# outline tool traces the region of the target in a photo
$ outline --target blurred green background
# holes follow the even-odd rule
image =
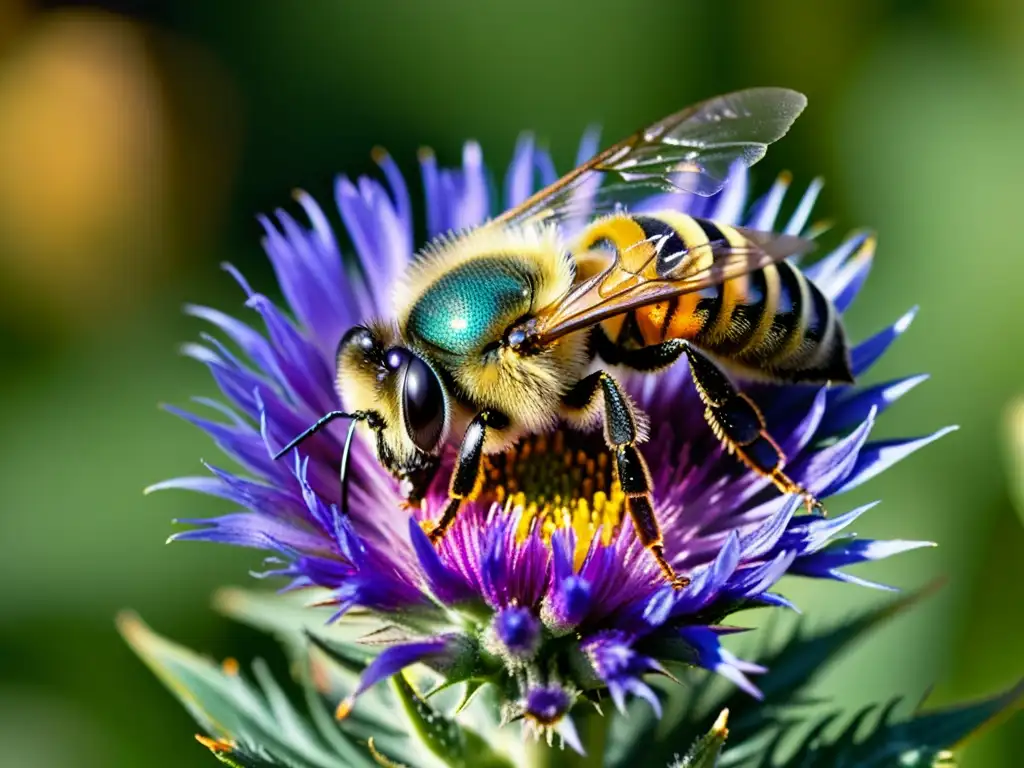
[[[563,170],[585,125],[598,120],[612,139],[699,98],[750,85],[783,84],[808,93],[811,108],[756,171],[762,190],[777,170],[790,168],[801,186],[819,173],[828,179],[819,211],[845,229],[869,224],[881,234],[878,264],[849,321],[858,339],[920,303],[919,318],[871,379],[928,371],[934,377],[883,418],[879,435],[923,434],[953,422],[963,428],[831,507],[838,512],[873,497],[885,502],[858,523],[863,535],[934,540],[940,544],[857,572],[910,589],[942,575],[949,580],[942,592],[859,648],[823,680],[822,690],[849,706],[901,693],[937,704],[993,692],[1024,674],[1024,538],[1006,453],[1008,405],[1024,390],[1024,247],[1016,229],[1024,199],[1024,3],[1008,0],[883,3],[866,0],[736,3],[519,0],[505,3],[316,1],[40,3],[0,1],[0,424],[0,584],[0,757],[10,766],[176,766],[208,763],[188,717],[117,638],[112,617],[121,607],[137,608],[158,631],[216,656],[276,654],[271,644],[213,614],[208,596],[221,583],[254,584],[246,575],[260,556],[200,544],[164,545],[172,517],[210,515],[224,506],[182,493],[142,498],[141,487],[169,476],[198,473],[200,457],[219,458],[204,436],[155,407],[214,392],[203,370],[174,351],[203,328],[179,314],[184,301],[210,303],[244,315],[240,292],[216,265],[230,259],[265,290],[272,290],[253,214],[290,204],[289,190],[299,185],[329,204],[333,174],[371,172],[370,147],[384,144],[409,173],[423,143],[454,164],[464,137],[480,139],[494,168],[508,161],[518,131],[527,127],[547,138]],[[794,582],[784,586],[815,623],[845,615],[882,597],[855,587]],[[1024,744],[1019,719],[979,736],[965,752],[964,766],[1018,766]]]

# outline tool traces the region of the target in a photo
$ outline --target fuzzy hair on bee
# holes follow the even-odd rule
[[[537,278],[534,301],[538,308],[551,304],[567,291],[573,282],[575,271],[573,258],[565,244],[556,225],[528,224],[522,226],[486,226],[442,235],[436,238],[417,254],[395,287],[393,302],[399,326],[404,327],[413,306],[425,289],[445,273],[472,260],[487,256],[506,257],[522,261],[535,267]]]
[[[496,409],[509,416],[510,428],[489,433],[484,450],[489,453],[510,446],[523,435],[549,430],[558,422],[560,398],[585,369],[589,360],[586,333],[569,334],[558,343],[529,356],[502,343],[501,334],[515,321],[557,301],[568,292],[575,279],[575,264],[556,227],[548,225],[528,225],[513,227],[483,227],[437,239],[418,256],[396,288],[393,301],[400,335],[442,363],[453,382],[453,424],[461,427],[482,407]],[[414,312],[432,299],[427,293],[452,274],[463,274],[483,289],[493,274],[506,271],[520,278],[521,295],[496,307],[495,315],[486,319],[490,333],[482,333],[456,354],[432,345],[418,333]],[[431,305],[430,311],[455,310],[449,322],[456,324],[462,322],[463,301],[442,297],[444,308]]]

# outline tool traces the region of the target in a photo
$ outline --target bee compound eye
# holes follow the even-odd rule
[[[445,398],[441,383],[433,369],[419,357],[412,355],[408,359],[402,384],[403,411],[406,431],[417,447],[425,452],[431,452],[436,449],[442,437],[445,417]]]

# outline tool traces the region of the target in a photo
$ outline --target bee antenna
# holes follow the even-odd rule
[[[328,424],[338,418],[348,418],[353,419],[353,427],[357,422],[367,418],[366,414],[358,413],[350,413],[342,411],[332,411],[322,417],[291,441],[283,448],[274,455],[273,459],[278,460],[309,437],[315,434],[322,429]]]
[[[347,432],[342,454],[340,474],[341,494],[340,507],[343,515],[348,516],[349,475],[348,471],[351,447],[356,428],[358,424],[358,420],[354,419],[350,424]]]

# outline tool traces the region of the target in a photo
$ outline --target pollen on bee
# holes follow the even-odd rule
[[[617,481],[612,476],[608,449],[600,438],[592,434],[583,434],[562,429],[550,434],[528,436],[503,453],[486,457],[480,499],[500,504],[504,512],[514,520],[516,538],[521,542],[536,533],[547,543],[559,528],[573,531],[575,566],[580,567],[597,536],[604,545],[609,544],[619,529],[623,514],[625,498]]]

